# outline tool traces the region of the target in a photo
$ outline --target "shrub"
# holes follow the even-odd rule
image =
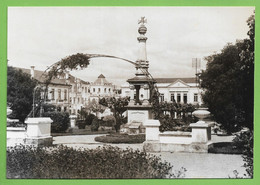
[[[85,125],[91,125],[93,120],[97,117],[93,114],[89,114],[88,116],[87,114],[85,121]]]
[[[106,126],[111,127],[115,126],[116,122],[116,121],[115,117],[111,115],[108,115],[103,118],[102,126]]]
[[[91,131],[98,131],[99,125],[100,125],[100,121],[97,117],[93,119],[91,126]]]
[[[56,179],[65,178],[85,178],[83,179],[92,178],[172,178],[184,176],[184,171],[178,171],[175,175],[172,171],[172,165],[167,162],[162,162],[160,158],[157,156],[145,153],[138,150],[128,149],[123,150],[116,147],[109,146],[103,147],[99,147],[95,149],[76,149],[67,147],[62,145],[50,148],[36,148],[25,146],[19,146],[7,148],[7,178],[58,178]]]
[[[85,129],[86,123],[85,125],[85,120],[76,120],[76,125],[77,125],[79,129]]]
[[[49,117],[54,121],[51,124],[51,132],[56,133],[64,132],[68,129],[70,121],[69,114],[66,112],[44,112],[43,115],[43,117]]]
[[[253,178],[253,137],[253,131],[245,131],[247,132],[242,132],[239,134],[237,134],[233,141],[235,146],[238,148],[243,150],[243,159],[245,163],[244,162],[244,166],[246,169],[247,175],[251,178]]]
[[[143,143],[145,140],[145,136],[144,134],[136,135],[119,134],[109,134],[111,135],[101,136],[95,137],[95,141],[99,142],[108,143]]]

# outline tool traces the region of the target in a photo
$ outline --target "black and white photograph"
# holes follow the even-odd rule
[[[216,179],[253,178],[254,94],[255,6],[206,7],[193,6],[179,7],[71,7],[28,7],[8,7],[7,26],[7,88],[6,179],[178,179]]]

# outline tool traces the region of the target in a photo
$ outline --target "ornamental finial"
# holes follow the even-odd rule
[[[141,17],[141,18],[138,22],[138,24],[142,23],[141,24],[147,23],[147,19],[144,18],[146,17]]]

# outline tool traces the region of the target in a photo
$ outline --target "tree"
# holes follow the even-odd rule
[[[33,93],[35,86],[36,88],[37,81],[32,79],[31,78],[29,74],[24,73],[20,70],[18,70],[12,67],[8,66],[7,79],[7,102],[10,107],[13,111],[11,115],[8,117],[18,119],[23,123],[25,119],[29,113],[32,109],[33,99]]]
[[[248,19],[248,24],[250,29],[248,33],[250,39],[245,39],[241,41],[238,41],[234,44],[228,44],[222,49],[221,53],[214,54],[205,58],[208,61],[206,70],[199,75],[201,82],[201,87],[205,89],[205,93],[202,97],[204,102],[208,107],[210,112],[214,115],[215,120],[220,123],[223,129],[230,133],[238,131],[242,127],[247,127],[252,130],[253,126],[254,84],[254,15]]]
[[[121,98],[117,98],[117,99],[114,97],[110,98],[103,98],[99,100],[99,104],[103,105],[104,106],[109,107],[113,112],[114,116],[116,119],[116,123],[115,128],[117,132],[119,131],[120,127],[124,122],[124,118],[123,113],[127,110],[127,106],[129,102],[129,97]]]
[[[103,113],[105,111],[105,107],[97,102],[94,98],[87,106],[86,109],[90,111],[90,112],[94,112],[96,115],[96,117],[98,112]]]

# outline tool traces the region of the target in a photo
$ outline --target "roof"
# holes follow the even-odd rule
[[[180,80],[186,83],[196,83],[196,78],[194,77],[190,77],[188,78],[154,78],[154,80],[158,83],[172,83],[178,80]]]
[[[146,76],[141,78],[136,76],[137,77],[132,78],[127,80],[127,82],[134,83],[139,83],[137,82],[141,83],[150,82],[148,81],[153,82],[155,82],[153,80]]]
[[[93,84],[98,85],[112,85],[112,83],[111,83],[106,80],[104,75],[102,74],[101,74],[97,77],[99,78],[95,80]]]
[[[42,75],[44,72],[45,71],[34,70],[34,79],[38,80],[38,81],[43,83],[45,79]],[[64,85],[68,85],[65,78],[55,78],[51,80],[51,84]],[[27,69],[23,68],[13,67],[19,70],[22,70],[22,72],[26,73],[30,75],[31,75],[31,69]],[[75,78],[75,77],[69,74],[69,80],[70,82],[74,82]],[[85,84],[89,84],[90,83],[82,80],[80,81]]]
[[[101,74],[97,77],[100,78],[104,78],[106,77],[102,74]]]

